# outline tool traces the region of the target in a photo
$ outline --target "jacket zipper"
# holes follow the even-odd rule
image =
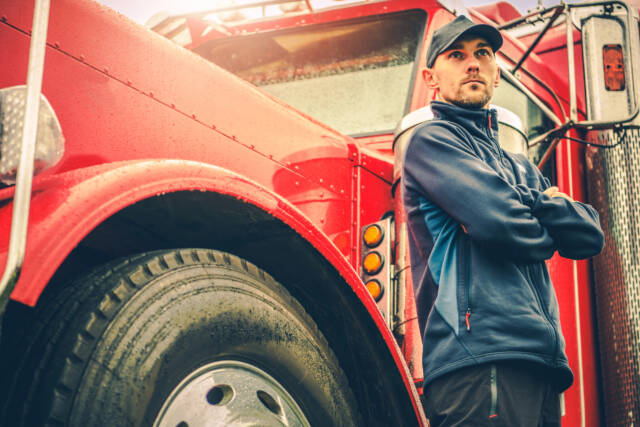
[[[470,319],[471,311],[469,305],[469,303],[467,303],[467,311],[465,316],[465,320],[467,332],[471,330]]]
[[[495,364],[491,364],[490,381],[490,395],[491,399],[490,403],[491,403],[490,407],[489,418],[494,418],[498,416],[497,409],[498,400],[497,379],[497,368]]]
[[[465,323],[466,329],[469,333],[471,329],[471,288],[470,269],[469,246],[469,240],[465,237],[462,243],[462,255],[460,258],[462,266],[464,273],[462,276],[463,283],[465,288],[466,309],[465,318]]]
[[[490,110],[487,110],[487,126],[486,133],[489,138],[489,141],[495,142],[495,147],[497,151],[497,155],[500,163],[502,166],[503,157],[499,143],[493,135],[493,131],[492,124],[493,120],[496,120],[496,117],[492,114]]]

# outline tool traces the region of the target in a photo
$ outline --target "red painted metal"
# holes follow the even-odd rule
[[[370,314],[371,320],[387,345],[413,403],[417,422],[425,419],[399,347],[354,269],[352,247],[358,247],[359,230],[353,228],[355,190],[352,179],[360,173],[354,166],[360,150],[354,141],[307,117],[261,91],[98,4],[86,1],[61,0],[52,4],[43,90],[59,118],[66,137],[65,155],[57,165],[35,179],[28,236],[28,251],[21,277],[11,298],[32,305],[58,266],[81,239],[110,215],[138,200],[158,193],[192,189],[220,192],[250,201],[288,224],[313,245],[347,281]],[[8,48],[0,53],[1,63],[16,65],[0,69],[0,87],[22,84],[26,69],[31,9],[20,0],[0,3],[0,37]],[[7,241],[11,203],[0,210],[0,234],[3,244]],[[13,189],[0,190],[0,200],[10,200]],[[6,246],[0,248],[0,260],[6,256]]]
[[[358,274],[334,245],[303,213],[282,197],[246,178],[224,169],[198,162],[179,160],[142,160],[138,161],[118,162],[79,169],[39,179],[33,186],[32,209],[28,232],[29,249],[23,265],[39,267],[24,269],[18,286],[14,291],[11,298],[33,306],[38,296],[61,263],[83,237],[109,217],[126,207],[146,198],[177,191],[211,192],[233,196],[259,207],[284,222],[312,244],[339,272],[362,302],[382,336],[400,370],[408,395],[413,397],[417,420],[423,418],[413,383],[400,350],[372,298],[363,286]],[[4,226],[9,223],[13,207],[9,204],[0,209],[0,233],[5,234]],[[0,262],[6,261],[7,247],[6,243],[0,249]],[[13,188],[3,190],[3,196],[10,198]]]
[[[33,186],[32,211],[28,233],[30,247],[25,264],[39,267],[24,270],[20,280],[21,286],[17,287],[12,295],[14,299],[33,306],[44,286],[67,255],[87,233],[118,211],[145,198],[177,191],[190,191],[212,192],[234,196],[259,207],[285,222],[313,243],[333,265],[341,265],[339,270],[345,278],[354,284],[354,291],[363,297],[368,294],[358,285],[357,275],[325,234],[316,233],[317,229],[302,212],[277,194],[242,176],[218,167],[199,162],[179,160],[141,160],[135,161],[117,162],[79,169],[39,179]],[[0,224],[7,224],[13,207],[9,204],[0,209]],[[363,302],[370,310],[374,319],[379,316],[369,298],[363,298]],[[3,195],[10,196],[14,187],[3,190]],[[6,255],[6,245],[4,241],[0,258]]]
[[[567,355],[575,377],[574,385],[564,393],[566,413],[562,423],[566,426],[599,425],[602,419],[601,406],[596,403],[600,401],[600,388],[597,355],[595,316],[595,307],[592,278],[588,261],[571,261],[555,255],[548,263],[551,278],[557,292],[561,321],[565,338]],[[569,111],[568,68],[566,58],[566,35],[563,25],[551,30],[543,39],[535,51],[540,61],[554,66],[547,66],[552,77],[545,82],[554,90],[562,105],[552,102],[547,98],[548,104],[554,106],[554,112],[563,120],[569,119],[564,113]],[[557,184],[561,191],[571,195],[575,200],[586,201],[584,150],[579,144],[564,140],[557,146],[556,153]],[[582,66],[582,52],[580,44],[580,33],[574,29],[578,112],[581,120],[585,119],[584,109],[585,101]],[[530,42],[536,35],[524,37],[523,41]],[[538,96],[542,92],[539,88],[533,92]],[[580,137],[573,131],[570,136]]]
[[[597,352],[593,287],[589,263],[585,260],[575,262],[555,256],[548,264],[558,297],[561,321],[566,343],[567,356],[576,377],[574,384],[565,394],[565,402],[567,410],[563,423],[568,426],[599,425],[602,416],[600,406],[594,403],[599,401],[599,388]],[[584,149],[577,144],[562,141],[557,149],[558,185],[561,190],[571,195],[577,200],[586,200],[584,170]]]
[[[97,4],[61,1],[53,5],[43,90],[58,115],[67,140],[65,157],[47,174],[54,174],[83,167],[123,160],[158,158],[195,160],[226,167],[292,198],[296,195],[295,204],[327,235],[332,236],[350,232],[351,160],[347,155],[352,140],[310,120],[301,120],[302,115],[260,91],[248,90],[249,85],[136,25]],[[11,49],[0,54],[1,63],[17,62],[26,68],[27,37],[19,31],[12,30],[9,25],[24,29],[19,19],[12,19],[21,8],[22,1],[2,4],[2,14],[7,16],[7,25],[0,25],[0,30]],[[21,83],[17,77],[24,74],[4,67],[0,74],[0,85],[7,86]],[[63,22],[85,22],[86,30],[83,35]],[[317,201],[311,204],[312,192],[317,192]],[[246,105],[251,105],[251,115],[247,114]]]

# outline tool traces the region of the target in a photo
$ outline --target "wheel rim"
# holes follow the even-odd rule
[[[283,386],[267,373],[253,365],[237,361],[217,361],[199,368],[187,376],[170,394],[154,423],[155,427],[243,426],[306,426],[310,425],[300,407]]]

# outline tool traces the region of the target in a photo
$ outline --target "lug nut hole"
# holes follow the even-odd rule
[[[280,405],[271,395],[264,391],[258,389],[257,393],[257,397],[268,410],[277,415],[282,415],[282,409]]]
[[[227,404],[233,397],[234,393],[232,388],[229,385],[223,384],[221,385],[217,385],[209,390],[206,396],[206,399],[209,404],[216,406],[222,406]]]

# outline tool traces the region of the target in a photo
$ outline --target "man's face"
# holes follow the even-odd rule
[[[424,70],[423,75],[428,86],[437,90],[437,96],[439,100],[460,106],[465,108],[478,109],[486,107],[492,98],[494,89],[499,83],[499,71],[490,45],[486,40],[472,35],[459,38],[445,51],[438,55],[434,63],[433,68]]]

